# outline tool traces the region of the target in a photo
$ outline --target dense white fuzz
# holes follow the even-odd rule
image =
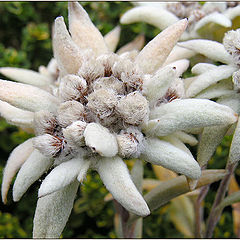
[[[179,43],[177,44],[181,47],[184,47],[191,50],[196,51],[194,52],[199,53],[215,61],[219,61],[223,63],[228,63],[226,64],[232,63],[232,58],[225,49],[223,45],[220,43],[215,41],[199,39],[195,39],[197,40],[191,40],[184,42]]]
[[[124,13],[120,20],[121,25],[122,24],[128,24],[132,23],[139,22],[139,21],[154,25],[162,30],[173,24],[178,21],[178,17],[175,16],[175,15],[168,11],[162,8],[158,8],[151,6],[139,6],[141,7],[136,7],[127,11],[128,12]]]
[[[58,99],[53,96],[47,92],[36,87],[28,85],[22,83],[18,83],[2,80],[0,80],[0,99],[7,102],[16,107],[18,107],[22,109],[31,111],[36,112],[34,111],[44,110],[55,111],[58,104]]]
[[[168,142],[154,138],[150,138],[145,140],[145,146],[144,150],[142,154],[142,158],[147,161],[153,164],[160,165],[164,167],[174,171],[178,173],[183,174],[188,177],[193,179],[197,179],[199,178],[201,174],[201,170],[198,164],[195,160],[194,158],[184,151],[174,146]]]
[[[176,77],[176,68],[168,65],[164,67],[159,69],[154,75],[143,83],[143,94],[146,95],[146,96],[149,101],[151,105],[157,101],[159,99],[165,95],[172,82]]]
[[[143,142],[144,138],[142,133],[136,128],[131,127],[129,128],[121,131],[116,137],[117,139],[119,152],[118,153],[121,157],[126,158],[136,158],[140,156],[141,152],[143,149]]]
[[[92,151],[97,153],[102,156],[108,157],[112,157],[116,155],[118,151],[118,146],[116,138],[113,134],[111,134],[109,130],[99,124],[95,123],[89,123],[86,128],[84,132],[84,134],[86,146],[90,147]]]
[[[85,145],[84,136],[83,134],[85,129],[87,125],[87,123],[82,121],[75,121],[69,126],[63,129],[63,135],[67,142],[71,147],[76,147],[83,146]]]
[[[57,64],[57,60],[55,58],[51,58],[51,59],[48,64],[47,67],[48,75],[49,73],[53,81],[56,80],[59,74],[59,69]]]
[[[142,34],[139,35],[132,41],[121,47],[117,52],[117,54],[120,54],[118,55],[129,52],[133,52],[134,50],[137,51],[141,50],[144,45],[145,39],[144,35]]]
[[[73,203],[76,195],[79,184],[78,180],[74,182],[62,189],[56,192],[46,196],[39,199],[38,200],[35,214],[34,219],[33,234],[33,238],[59,238],[63,230],[70,215],[71,211],[73,207]]]
[[[104,40],[107,46],[109,51],[111,52],[115,52],[115,51],[117,47],[118,41],[119,43],[121,29],[120,26],[118,26],[116,27],[104,36]]]
[[[200,138],[197,155],[197,160],[200,166],[202,167],[206,165],[213,155],[217,147],[221,142],[226,133],[229,128],[229,124],[228,126],[224,125],[226,126],[218,126],[206,127],[204,128],[202,134],[201,132]]]
[[[220,104],[225,105],[229,107],[235,111],[236,113],[240,114],[240,96],[239,94],[235,92],[236,93],[230,94],[232,95],[224,96],[221,97],[216,101]]]
[[[240,150],[239,146],[240,138],[240,122],[239,119],[236,127],[235,130],[231,144],[230,150],[229,154],[228,165],[230,164],[234,164],[238,162],[239,162],[240,158],[239,155],[240,157]]]
[[[87,84],[84,78],[77,76],[78,75],[69,74],[62,78],[61,77],[59,88],[59,96],[62,101],[75,100],[85,101],[85,93],[87,89]]]
[[[15,201],[19,201],[22,196],[33,183],[41,177],[43,173],[47,171],[51,166],[53,162],[53,160],[48,158],[43,155],[37,150],[35,149],[24,163],[21,168],[17,175],[17,177],[14,183],[13,190],[13,200]]]
[[[75,121],[82,120],[84,120],[84,107],[80,102],[74,101],[67,101],[61,104],[60,105],[57,111],[58,115],[57,119],[58,119],[59,124],[64,127],[65,127],[71,124]]]
[[[53,134],[56,126],[57,126],[57,123],[56,116],[52,113],[48,111],[42,110],[40,111],[35,113],[34,116],[34,122],[35,134],[37,135],[41,135],[46,133],[51,134]]]
[[[237,114],[230,108],[226,106],[221,105],[209,100],[203,99],[185,99],[181,100],[175,100],[169,103],[157,107],[152,111],[150,115],[150,119],[154,119],[148,122],[144,128],[145,133],[153,135],[164,136],[176,131],[185,129],[203,127],[217,125],[224,125],[231,124],[237,121]]]
[[[141,195],[132,181],[128,171],[127,167],[120,157],[117,156],[113,158],[101,158],[97,163],[96,168],[102,180],[106,187],[117,201],[125,208],[129,211],[137,215],[142,216],[146,216],[150,214],[150,212],[146,203]]]
[[[61,74],[64,75],[68,73],[71,74],[76,74],[80,67],[82,62],[82,56],[79,48],[73,41],[68,32],[64,22],[63,17],[57,17],[55,21],[54,27],[53,42],[53,46],[54,56],[57,61]]]
[[[70,160],[62,163],[53,169],[47,176],[43,181],[38,192],[38,197],[42,197],[46,195],[50,194],[63,188],[68,185],[76,179],[81,169],[85,162],[86,161],[80,158],[74,158]]]
[[[210,86],[210,85],[214,84],[223,79],[226,79],[230,77],[233,73],[237,69],[236,66],[230,65],[222,65],[210,70],[210,69],[198,76],[192,83],[188,88],[186,92],[187,97],[192,97],[199,93],[203,90]]]
[[[238,90],[239,92],[240,88],[240,70],[239,70],[235,72],[234,72],[232,76],[232,80],[234,85],[234,90]]]
[[[90,48],[98,55],[100,55],[108,52],[108,49],[104,41],[103,37],[99,31],[94,25],[91,21],[87,13],[78,2],[69,2],[68,6],[69,13],[68,17],[69,21],[69,29],[72,36],[74,42],[82,49]]]
[[[0,69],[0,73],[4,75],[13,80],[24,83],[40,87],[45,87],[50,83],[49,78],[37,72],[30,70],[23,69],[19,68],[7,67],[3,67],[1,68]]]
[[[144,73],[152,73],[162,65],[165,61],[174,46],[175,45],[186,28],[188,23],[186,19],[183,19],[172,25],[163,31],[159,34],[144,47],[136,58],[136,63]]]
[[[119,80],[113,76],[109,77],[106,77],[100,78],[95,81],[93,85],[93,89],[96,90],[103,88],[106,89],[111,89],[117,93],[123,95],[125,91],[124,84]]]
[[[4,169],[3,174],[2,184],[1,188],[2,200],[6,205],[7,199],[7,194],[11,183],[13,178],[22,165],[27,159],[33,151],[32,140],[32,138],[31,138],[26,141],[15,148],[11,153],[7,161],[7,163]]]
[[[77,179],[79,182],[83,182],[83,181],[85,178],[88,170],[91,164],[91,161],[87,160],[84,160],[83,164],[82,162],[81,168],[78,174]]]
[[[175,61],[167,65],[170,66],[176,69],[176,76],[179,77],[188,69],[190,62],[189,60],[185,59],[182,59]]]
[[[15,107],[6,102],[0,100],[0,116],[6,119],[6,121],[10,123],[11,124],[21,127],[28,128],[33,128],[33,121],[34,113],[29,111],[23,110]]]
[[[186,143],[192,146],[193,146],[197,145],[198,141],[193,135],[189,134],[186,133],[182,131],[177,131],[179,132],[175,132],[174,135],[174,136],[178,138],[184,143]]]
[[[232,20],[233,20],[237,17],[240,16],[240,7],[238,4],[238,6],[230,8],[227,9],[226,12],[223,13],[225,16]]]
[[[103,119],[111,115],[113,111],[117,104],[118,100],[116,93],[113,90],[109,89],[101,88],[97,90],[88,95],[87,100],[88,100],[87,107],[96,115],[101,119]]]
[[[140,93],[136,91],[125,96],[120,99],[117,105],[116,110],[126,123],[133,125],[139,125],[143,123],[148,120],[149,110],[148,102],[145,97],[143,97]]]
[[[49,158],[58,156],[63,148],[64,144],[63,140],[61,138],[53,136],[49,134],[45,134],[36,137],[33,139],[33,143],[34,147],[40,151],[43,155],[49,157]]]
[[[199,75],[205,73],[210,70],[216,69],[219,67],[215,65],[210,63],[199,63],[195,65],[194,65],[191,70],[192,72],[193,73]]]

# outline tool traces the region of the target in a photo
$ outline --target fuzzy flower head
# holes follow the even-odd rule
[[[13,187],[13,201],[18,201],[33,182],[40,178],[47,170],[52,169],[42,183],[38,193],[39,198],[34,219],[33,237],[58,237],[61,233],[70,214],[79,183],[83,181],[89,168],[95,169],[99,174],[106,187],[117,201],[128,211],[144,217],[150,213],[148,206],[134,184],[123,159],[140,158],[154,164],[161,165],[186,176],[190,179],[198,179],[201,174],[201,169],[184,143],[196,143],[196,139],[183,131],[195,128],[219,125],[229,125],[236,121],[237,115],[229,108],[208,100],[196,99],[185,99],[185,90],[180,76],[188,67],[189,61],[184,59],[166,64],[168,56],[187,26],[186,18],[177,22],[162,32],[151,41],[139,52],[135,50],[117,54],[113,53],[106,40],[94,25],[81,5],[75,2],[69,2],[69,33],[62,17],[58,17],[54,22],[53,41],[54,58],[57,67],[56,76],[50,84],[51,88],[31,86],[31,85],[0,80],[0,111],[2,116],[12,123],[25,129],[33,129],[37,137],[28,140],[16,148],[10,156],[5,169],[2,187],[2,198],[5,203],[10,183],[16,172],[20,169]]]

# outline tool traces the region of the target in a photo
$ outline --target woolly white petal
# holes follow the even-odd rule
[[[53,48],[54,56],[63,75],[70,73],[76,74],[78,71],[81,65],[82,61],[82,55],[81,55],[79,47],[73,41],[68,32],[64,22],[63,17],[59,17],[55,19],[54,29],[53,40]]]
[[[191,128],[218,125],[224,125],[231,124],[237,121],[238,116],[232,109],[226,106],[221,105],[209,100],[203,99],[185,99],[181,100],[175,100],[171,102],[156,108],[152,111],[149,118],[155,120],[150,120],[148,124],[144,126],[144,130],[146,133],[160,136],[164,136],[179,130],[183,130]]]
[[[174,146],[168,142],[154,138],[150,138],[146,140],[145,145],[145,149],[143,153],[142,154],[143,159],[153,164],[160,165],[164,167],[193,179],[197,179],[199,178],[201,174],[201,170],[198,164],[193,157],[192,158],[189,154]]]
[[[74,199],[76,195],[79,184],[78,180],[74,182],[62,189],[58,191],[46,196],[39,199],[38,200],[35,214],[34,219],[33,234],[33,238],[45,238],[43,239],[52,238],[59,238],[63,230],[70,215],[73,205]]]
[[[11,153],[7,161],[6,167],[4,168],[2,184],[1,189],[2,196],[2,200],[5,204],[7,201],[7,194],[12,180],[16,173],[27,159],[29,157],[33,150],[32,142],[32,138],[26,141],[15,148]]]
[[[43,87],[49,84],[50,80],[49,78],[37,72],[30,70],[23,69],[19,68],[9,67],[3,67],[1,68],[0,69],[0,73],[4,75],[13,80],[24,83],[29,84],[40,87]]]
[[[193,146],[197,145],[198,141],[195,137],[191,135],[181,131],[177,131],[179,132],[175,132],[174,135],[174,136],[178,138],[184,143],[186,143],[192,146]]]
[[[194,39],[196,40],[191,40],[179,43],[178,42],[178,46],[187,48],[203,55],[215,61],[219,61],[223,63],[232,63],[233,60],[232,59],[231,55],[227,52],[222,44],[215,41],[199,39]]]
[[[165,61],[172,49],[175,45],[186,28],[188,23],[187,19],[183,19],[174,24],[170,26],[159,34],[144,47],[141,51],[136,58],[136,63],[144,73],[151,73],[158,69]]]
[[[49,93],[43,90],[36,87],[21,83],[17,83],[3,80],[0,80],[0,99],[7,102],[16,107],[27,110],[35,112],[35,111],[44,110],[55,111],[58,104],[58,99],[53,96]]]
[[[121,30],[120,26],[118,26],[116,27],[104,36],[104,40],[109,50],[109,51],[114,52],[115,52],[116,49],[120,38],[120,34]]]
[[[229,128],[229,126],[215,126],[211,127],[205,127],[200,137],[199,145],[198,147],[197,160],[200,166],[202,167],[206,165],[211,158],[215,151],[217,147],[221,142],[226,133]]]
[[[162,30],[173,24],[179,20],[174,14],[162,8],[158,8],[151,6],[139,6],[141,7],[136,7],[131,9],[124,14],[123,15],[120,20],[121,25],[122,24],[128,24],[138,22],[145,22],[154,26],[157,27]]]
[[[33,128],[33,123],[34,113],[29,111],[22,110],[11,105],[6,102],[0,100],[0,116],[4,118],[11,124],[21,127],[29,128]]]
[[[237,126],[236,126],[232,141],[229,154],[228,164],[232,164],[237,163],[240,159],[240,150],[239,146],[240,138],[240,121],[238,120]]]
[[[236,113],[240,114],[240,98],[239,94],[233,93],[235,94],[232,94],[228,96],[222,97],[217,100],[218,103],[229,107],[233,109]]]
[[[134,40],[121,47],[117,52],[118,55],[119,53],[119,55],[123,53],[135,50],[141,50],[144,45],[145,39],[144,35],[141,34],[139,35],[135,38],[134,39]]]
[[[168,66],[175,67],[176,69],[176,77],[180,77],[188,68],[190,63],[190,61],[186,59],[181,59],[176,61],[175,61],[169,64],[168,65]]]
[[[147,98],[150,102],[154,102],[158,99],[164,96],[170,86],[172,82],[176,77],[176,68],[168,65],[163,68],[160,68],[154,75],[154,76],[149,79],[147,80],[149,81],[144,81],[143,88],[144,96],[145,94]]]
[[[194,27],[194,31],[197,31],[204,26],[209,23],[214,23],[220,25],[224,27],[231,27],[232,24],[230,20],[222,14],[215,12],[214,13],[207,15],[197,22],[195,26]]]
[[[22,196],[27,190],[43,173],[49,169],[53,162],[53,160],[45,157],[39,151],[35,149],[29,157],[24,163],[21,168],[18,174],[13,187],[13,200],[15,201],[19,201]]]
[[[68,14],[69,24],[69,30],[72,36],[74,42],[82,49],[90,48],[98,55],[104,54],[108,52],[108,49],[104,41],[103,37],[99,31],[94,25],[90,19],[87,13],[78,2],[69,2],[68,4],[68,8],[69,16]]]
[[[192,73],[199,75],[203,73],[205,73],[210,70],[216,69],[219,67],[214,64],[206,63],[199,63],[195,65],[194,65],[191,70]]]
[[[44,196],[52,193],[59,190],[64,187],[68,185],[76,179],[81,169],[85,162],[83,159],[79,158],[75,158],[68,161],[62,163],[53,169],[47,176],[42,183],[38,192],[38,197],[42,197]]]
[[[125,208],[129,211],[140,216],[146,216],[150,214],[150,212],[146,203],[141,195],[132,181],[128,171],[127,167],[120,157],[117,156],[113,158],[100,158],[96,167],[99,174],[102,180],[106,187],[111,193],[116,200]]]
[[[89,123],[86,127],[84,134],[86,145],[91,148],[93,152],[96,152],[102,156],[108,157],[112,157],[116,155],[118,151],[118,146],[116,138],[113,134],[111,134],[109,130],[99,124],[95,123]]]
[[[240,7],[239,5],[237,6],[232,8],[228,8],[223,14],[228,18],[232,20],[237,17],[240,16]]]
[[[214,84],[223,79],[226,79],[232,76],[233,72],[237,70],[236,66],[226,65],[222,65],[218,67],[211,70],[209,70],[202,74],[197,77],[188,88],[186,92],[186,96],[188,97],[192,97],[199,93],[203,90],[210,86],[210,85]]]

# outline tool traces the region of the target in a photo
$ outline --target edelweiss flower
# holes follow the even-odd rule
[[[183,18],[188,18],[189,24],[187,31],[182,35],[181,39],[183,40],[202,37],[210,39],[217,39],[221,41],[223,34],[237,23],[237,18],[240,14],[240,7],[237,2],[207,2],[203,5],[196,2],[174,2],[152,3],[148,3],[142,2],[135,5],[139,5],[128,11],[121,17],[121,24],[128,24],[136,22],[141,21],[151,24],[157,27],[162,30],[174,23]]]
[[[4,173],[2,188],[2,196],[4,203],[12,178],[20,168],[13,187],[13,201],[18,201],[33,182],[40,178],[42,174],[52,169],[42,183],[38,193],[39,198],[34,219],[33,237],[59,237],[70,214],[79,184],[84,178],[89,168],[95,169],[99,174],[106,187],[120,204],[129,211],[143,217],[150,213],[147,204],[133,183],[123,159],[140,158],[154,164],[161,165],[185,176],[191,179],[198,179],[201,174],[200,167],[184,143],[197,142],[194,138],[182,131],[192,128],[221,125],[228,125],[236,122],[237,117],[233,110],[227,107],[208,100],[198,99],[183,99],[185,95],[183,83],[179,76],[188,68],[188,61],[182,60],[166,65],[165,62],[172,49],[187,26],[187,19],[182,20],[169,27],[157,36],[138,53],[137,51],[126,52],[120,55],[115,54],[110,51],[103,37],[93,24],[85,11],[79,3],[69,2],[69,33],[61,16],[55,20],[53,40],[54,57],[57,63],[58,75],[57,83],[54,91],[47,91],[38,87],[27,84],[0,80],[0,113],[10,122],[21,127],[34,129],[36,137],[28,140],[13,150],[8,160]]]

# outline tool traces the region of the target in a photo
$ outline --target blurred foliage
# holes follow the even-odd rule
[[[0,2],[0,66],[5,66],[20,67],[37,70],[40,65],[46,65],[52,56],[51,35],[51,27],[55,18],[60,15],[64,16],[67,23],[67,2]],[[112,201],[104,202],[104,198],[108,192],[103,185],[97,173],[91,170],[78,193],[70,219],[62,235],[63,238],[117,238],[113,225],[114,209]],[[0,204],[0,238],[31,238],[32,234],[32,224],[37,198],[37,190],[41,184],[38,180],[28,191],[18,203],[13,202],[11,196],[12,193],[10,189],[7,205]],[[101,32],[103,36],[119,24],[119,19],[122,14],[132,7],[132,4],[128,2],[83,2],[82,4],[89,14],[91,19]],[[178,232],[171,220],[169,209],[169,204],[167,204],[144,219],[143,238],[183,238],[184,235]],[[22,130],[8,124],[2,119],[0,119],[0,176],[2,176],[2,170],[11,151],[15,147],[31,136]],[[145,23],[137,23],[135,24],[125,25],[121,26],[121,36],[119,44],[119,48],[136,37],[139,33],[144,33],[147,42],[159,33],[159,30]],[[216,229],[214,237],[219,238],[229,238],[234,237],[231,207],[224,209],[224,213]],[[231,138],[226,136],[222,145],[218,147],[216,154],[210,163],[210,168],[224,168],[225,165]],[[212,185],[212,187],[206,199],[205,203],[206,217],[209,212],[210,207],[213,201],[218,183]],[[150,164],[145,164],[144,177],[150,178],[154,178],[154,173]],[[240,171],[238,168],[236,178],[239,179]],[[194,153],[197,149],[192,149]],[[7,79],[2,76],[0,78]]]

